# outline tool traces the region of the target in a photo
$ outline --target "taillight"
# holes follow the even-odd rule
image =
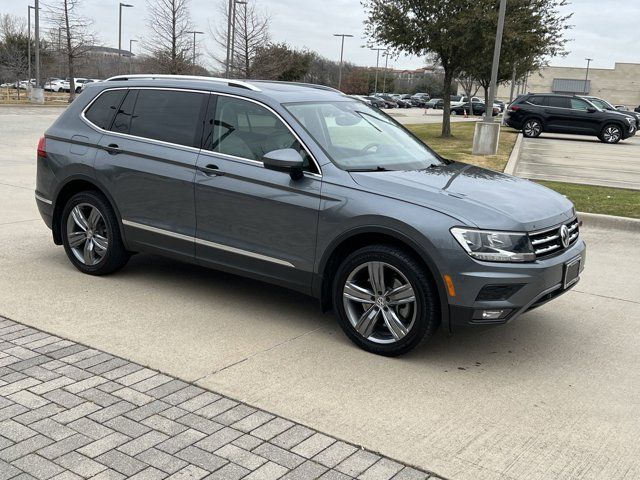
[[[513,105],[509,107],[509,110],[513,112],[517,111],[521,109],[521,107],[517,105]]]
[[[45,137],[44,136],[39,139],[37,150],[37,155],[38,157],[47,158],[46,145]]]

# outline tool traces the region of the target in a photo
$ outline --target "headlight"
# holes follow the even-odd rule
[[[503,262],[525,262],[535,260],[535,255],[533,247],[526,233],[491,231],[461,228],[452,228],[451,232],[454,237],[468,254],[475,259],[486,261]]]
[[[631,117],[625,117],[628,122],[628,123],[633,124],[635,123],[635,119]]]

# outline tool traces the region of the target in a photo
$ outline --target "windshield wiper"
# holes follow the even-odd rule
[[[381,166],[375,166],[377,167],[361,168],[347,169],[348,172],[373,172],[380,171],[378,172],[387,171],[391,171],[391,170]]]

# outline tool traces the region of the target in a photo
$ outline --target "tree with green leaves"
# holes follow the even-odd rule
[[[254,77],[258,78],[283,81],[301,81],[308,72],[311,64],[312,56],[310,52],[303,50],[297,50],[290,47],[285,43],[272,43],[264,47],[258,49],[254,58],[251,68]]]
[[[567,40],[563,36],[570,27],[569,22],[572,14],[561,14],[561,8],[567,5],[567,0],[508,0],[507,5],[505,23],[498,76],[498,84],[511,80],[514,73],[517,78],[522,78],[530,72],[538,70],[548,63],[549,58],[567,55],[566,47]],[[488,101],[495,36],[497,25],[497,8],[493,0],[482,0],[475,3],[474,11],[477,21],[470,27],[474,40],[475,56],[463,69],[463,74],[484,89],[485,102]]]
[[[486,79],[485,70],[490,77],[499,4],[499,0],[362,0],[366,11],[365,30],[371,42],[385,45],[394,50],[421,56],[432,56],[444,68],[443,92],[450,91],[453,80],[462,74],[466,76],[472,75],[481,86]],[[507,12],[508,25],[505,29],[506,36],[503,40],[503,53],[501,57],[502,79],[507,71],[509,79],[515,64],[518,71],[531,71],[551,56],[564,52],[563,34],[568,27],[568,17],[561,14],[559,9],[566,4],[566,0],[509,0],[512,20]],[[442,135],[446,137],[450,136],[450,97],[444,94],[444,109]],[[509,48],[509,43],[515,43],[517,47]]]

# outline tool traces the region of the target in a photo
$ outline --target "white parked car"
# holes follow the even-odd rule
[[[461,95],[452,95],[451,98],[450,102],[451,108],[457,107],[461,106],[466,103],[469,102],[469,97]],[[474,103],[484,103],[484,100],[479,97],[473,96],[472,95],[471,100]]]
[[[64,80],[57,78],[51,78],[46,81],[44,85],[44,90],[48,91],[57,92],[61,91]]]

